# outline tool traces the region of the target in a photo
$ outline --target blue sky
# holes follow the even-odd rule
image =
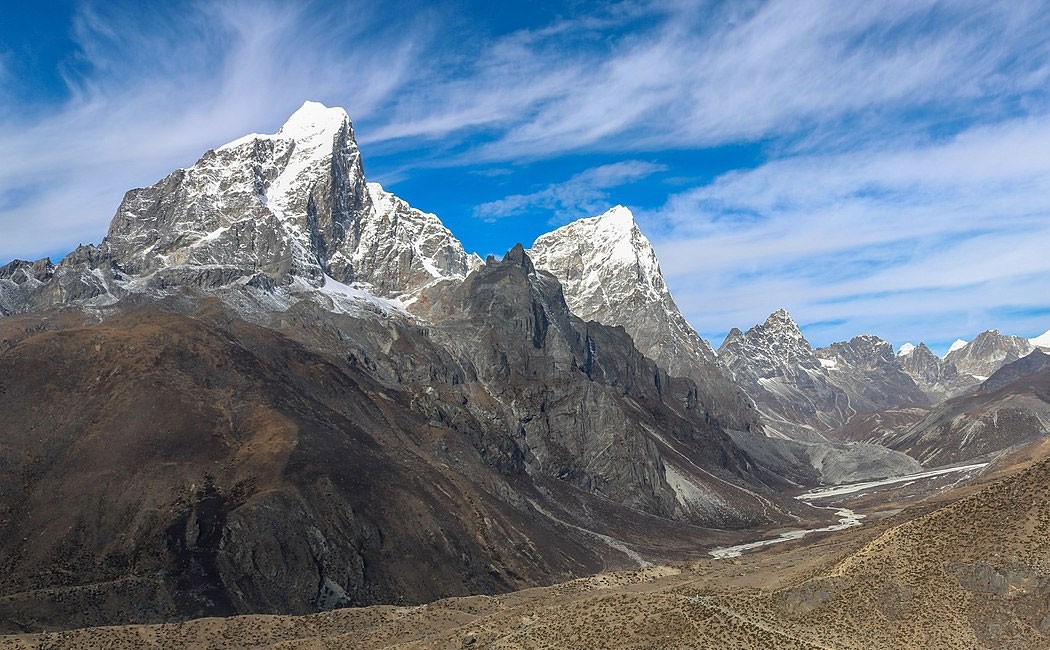
[[[764,2],[629,1],[620,3],[362,2],[51,2],[7,7],[0,21],[0,259],[60,256],[78,243],[99,241],[125,190],[150,184],[211,148],[249,132],[273,132],[306,98],[345,107],[354,121],[368,176],[422,209],[437,213],[471,251],[496,254],[571,220],[628,204],[656,247],[672,291],[691,324],[717,345],[729,327],[749,327],[780,306],[790,310],[815,345],[873,332],[895,343],[924,340],[936,349],[990,328],[1032,337],[1050,328],[1050,9],[1040,2],[870,2],[783,0]]]

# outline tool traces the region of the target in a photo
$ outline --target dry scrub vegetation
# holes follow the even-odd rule
[[[417,607],[369,607],[300,617],[256,616],[198,620],[175,624],[89,629],[1,638],[0,647],[24,649],[111,648],[285,649],[289,650],[390,648],[402,650],[482,648],[590,649],[595,648],[665,649],[708,648],[750,650],[756,649],[999,648],[1050,649],[1050,460],[1044,460],[935,508],[913,508],[873,524],[808,543],[776,547],[734,560],[602,575],[496,597],[452,598]]]

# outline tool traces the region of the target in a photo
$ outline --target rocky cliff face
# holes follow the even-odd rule
[[[1004,335],[997,330],[989,330],[980,334],[972,341],[948,353],[944,361],[954,365],[960,375],[969,375],[979,382],[983,381],[1000,368],[1032,352],[1036,347],[1028,340],[1020,337]]]
[[[786,311],[782,309],[772,313],[766,321],[744,332],[734,328],[727,336],[718,350],[718,361],[755,401],[766,418],[767,428],[777,436],[804,440],[824,440],[823,433],[844,423],[854,414],[847,395],[830,381],[828,373],[797,325]]]
[[[508,406],[506,427],[514,442],[502,464],[519,465],[530,475],[546,474],[637,509],[668,517],[685,516],[730,525],[762,500],[744,487],[761,479],[777,481],[773,473],[746,457],[708,414],[692,381],[674,378],[640,353],[623,328],[582,321],[570,311],[557,278],[536,268],[520,245],[498,262],[490,262],[459,285],[437,287],[420,298],[432,307],[426,315],[434,324],[433,335],[457,356],[468,360],[488,394]]]
[[[976,381],[971,376],[960,376],[954,364],[947,362],[934,354],[923,342],[908,351],[897,355],[901,367],[926,394],[931,404],[939,403],[950,397],[962,392]]]
[[[926,407],[930,405],[927,396],[900,364],[891,344],[873,335],[862,335],[845,342],[835,343],[815,351],[832,382],[849,396],[851,407],[859,412],[874,412],[892,408]]]
[[[420,289],[430,283],[448,280],[460,280],[483,263],[476,254],[466,255],[462,245],[434,214],[422,212],[396,196],[386,191],[377,183],[368,183],[367,190],[375,213],[361,222],[357,245],[350,254],[351,266],[357,270],[356,280],[367,282],[370,289],[377,294],[411,301]]]
[[[741,430],[759,430],[761,426],[751,400],[731,382],[717,364],[710,344],[699,336],[681,314],[666,285],[654,249],[637,225],[629,209],[618,205],[600,216],[582,219],[539,237],[528,252],[537,267],[554,275],[562,285],[569,308],[580,318],[624,327],[640,351],[673,376],[688,377],[698,385],[701,402],[723,426]]]

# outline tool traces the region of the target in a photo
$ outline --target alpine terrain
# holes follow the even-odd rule
[[[467,251],[439,219],[368,181],[351,122],[344,110],[307,101],[275,134],[251,134],[206,152],[196,163],[124,196],[101,243],[80,246],[61,260],[11,261],[0,271],[0,647],[695,648],[1050,647],[1050,568],[1047,564],[1050,341],[985,332],[940,358],[924,344],[899,349],[870,333],[815,349],[784,308],[746,331],[734,328],[716,350],[692,328],[672,298],[653,247],[626,206],[579,220],[485,260]]]

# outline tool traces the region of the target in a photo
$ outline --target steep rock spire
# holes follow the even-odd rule
[[[384,297],[408,298],[431,281],[461,277],[480,264],[478,257],[469,255],[436,216],[416,210],[376,184],[367,185],[351,122],[343,108],[330,108],[315,102],[305,102],[274,135],[251,134],[210,151],[190,168],[178,170],[153,186],[128,192],[111,224],[107,240],[115,262],[130,275],[162,275],[162,284],[194,283],[203,286],[223,285],[242,277],[265,274],[278,284],[291,284],[297,279],[315,287],[324,286],[326,274],[341,283],[356,283]]]

